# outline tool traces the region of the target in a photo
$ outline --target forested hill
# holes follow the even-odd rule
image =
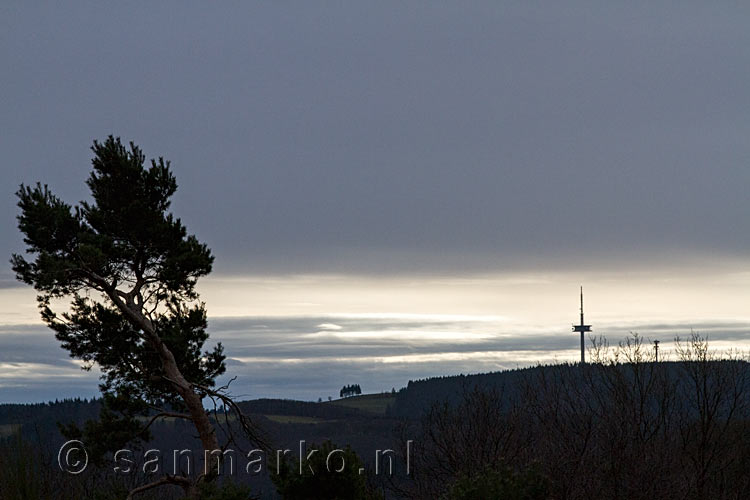
[[[679,361],[608,364],[592,364],[567,363],[547,365],[487,373],[436,377],[409,381],[406,387],[399,391],[387,414],[399,418],[413,418],[421,415],[437,404],[447,403],[452,405],[460,402],[465,394],[473,390],[495,390],[508,405],[514,404],[527,393],[538,389],[540,385],[557,386],[557,390],[566,392],[569,397],[582,398],[595,393],[603,394],[616,388],[626,390],[636,384],[642,384],[641,390],[653,390],[657,384],[665,384],[684,397],[693,397],[690,391],[697,378],[704,378],[709,386],[708,391],[717,385],[731,383],[748,389],[741,395],[750,402],[750,363],[740,360],[717,360],[700,363],[696,361]]]
[[[418,416],[437,403],[457,403],[461,398],[462,393],[473,388],[508,387],[516,386],[522,378],[538,368],[519,369],[478,374],[445,376],[409,381],[406,387],[397,392],[393,405],[388,409],[388,414],[395,417],[406,418]]]
[[[581,398],[585,393],[606,392],[619,382],[625,387],[638,383],[654,384],[657,378],[672,385],[687,397],[687,392],[695,377],[704,375],[711,384],[727,383],[726,378],[731,377],[734,384],[747,382],[748,392],[742,396],[750,398],[750,364],[744,361],[716,360],[704,365],[687,362],[642,363],[638,365],[564,364],[546,365],[487,373],[436,377],[410,381],[392,397],[388,393],[380,396],[379,404],[383,410],[376,412],[392,418],[418,418],[436,404],[461,402],[464,394],[476,389],[497,391],[508,404],[521,398],[526,393],[542,384],[559,385],[570,393],[577,393]],[[57,433],[57,422],[80,422],[98,417],[100,401],[76,398],[45,403],[27,404],[0,404],[0,438],[23,426],[24,434],[34,433],[39,437]],[[336,419],[360,418],[368,415],[367,407],[353,403],[378,395],[367,395],[339,401],[351,401],[353,405],[340,405],[337,401],[321,403],[278,399],[266,399],[250,400],[238,403],[245,413],[253,415],[282,415],[329,420]],[[702,365],[705,373],[696,372]]]
[[[328,439],[340,446],[349,445],[371,469],[377,449],[409,450],[408,443],[414,443],[411,466],[417,472],[400,486],[420,493],[416,498],[438,498],[459,478],[488,467],[510,466],[519,471],[540,470],[548,480],[551,498],[630,498],[634,499],[745,498],[750,484],[746,464],[750,464],[750,365],[747,361],[710,358],[703,350],[694,348],[685,361],[656,363],[647,361],[552,365],[484,374],[451,376],[412,381],[397,393],[372,394],[319,403],[277,400],[252,400],[240,404],[278,449],[296,449],[301,441],[318,444]],[[96,418],[98,401],[70,400],[36,405],[0,405],[0,455],[5,445],[7,458],[14,456],[12,435],[19,433],[35,453],[43,453],[39,463],[52,463],[63,440],[55,423]],[[167,420],[155,426],[149,447],[161,450],[200,449],[191,427],[180,420]],[[243,475],[261,498],[276,499],[275,489],[267,475],[256,479]]]
[[[25,429],[44,428],[51,427],[56,429],[56,422],[82,422],[88,419],[97,419],[101,405],[100,400],[96,399],[91,400],[78,398],[39,403],[19,404],[0,404],[0,425],[23,425]],[[367,412],[352,405],[341,404],[337,401],[321,403],[282,399],[259,399],[237,402],[244,413],[257,416],[269,414],[276,415],[297,416],[324,419],[337,419],[366,416]]]
[[[0,438],[7,437],[18,432],[30,439],[46,441],[53,437],[57,438],[59,434],[57,422],[81,422],[99,417],[100,401],[96,399],[91,400],[78,398],[71,399],[57,400],[53,402],[28,404],[0,404]]]
[[[381,395],[369,395],[337,401],[320,403],[278,399],[262,399],[245,401],[237,403],[243,412],[265,427],[274,428],[281,424],[314,424],[335,423],[340,427],[342,422],[358,422],[383,417],[393,397],[389,393]],[[26,440],[36,443],[54,443],[58,446],[62,437],[57,424],[74,422],[78,424],[98,418],[101,405],[100,399],[91,400],[76,398],[44,403],[22,404],[0,404],[0,440],[19,434]],[[159,437],[166,439],[169,433],[174,432],[179,426],[157,424]],[[377,404],[374,412],[371,404],[360,404],[373,401]]]

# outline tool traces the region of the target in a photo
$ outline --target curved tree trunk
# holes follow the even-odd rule
[[[143,314],[141,309],[132,299],[125,301],[115,293],[108,294],[115,304],[123,313],[131,324],[144,332],[148,340],[160,357],[166,379],[174,385],[176,391],[184,401],[202,444],[204,455],[220,448],[215,429],[208,415],[203,406],[202,400],[189,381],[185,379],[177,364],[173,354],[159,336],[151,321]],[[184,486],[186,497],[190,499],[199,499],[199,492],[194,480],[189,484]]]

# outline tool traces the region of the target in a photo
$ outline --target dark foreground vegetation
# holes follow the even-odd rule
[[[274,448],[293,450],[278,463],[270,456],[260,474],[249,474],[244,470],[204,486],[201,499],[287,498],[540,499],[742,499],[750,487],[750,365],[736,354],[714,355],[705,340],[696,335],[677,345],[678,361],[655,363],[650,347],[637,335],[612,350],[600,342],[593,348],[591,364],[562,364],[480,375],[437,378],[413,382],[397,393],[346,398],[346,406],[335,402],[312,403],[274,400],[248,401],[240,405],[266,432]],[[149,480],[142,474],[116,474],[111,462],[91,465],[84,474],[73,476],[58,470],[57,452],[63,441],[54,422],[83,421],[98,415],[100,401],[70,401],[41,405],[0,405],[0,499],[124,498],[131,489]],[[146,448],[201,447],[184,422],[168,421],[160,423]],[[305,440],[306,449],[341,449],[347,466],[341,473],[325,474],[324,452],[313,456],[300,471],[299,440]],[[394,449],[393,475],[388,475],[389,459],[379,462],[379,474],[375,474],[376,450]],[[161,489],[157,498],[180,498],[180,489]],[[147,492],[135,498],[153,498]]]
[[[462,383],[466,389],[451,403],[434,405],[421,420],[409,422],[411,426],[402,435],[415,437],[421,448],[414,454],[414,474],[400,491],[404,498],[440,497],[460,477],[484,481],[487,467],[494,472],[508,467],[517,472],[539,471],[539,484],[546,488],[546,497],[560,499],[610,498],[615,499],[746,499],[750,477],[750,407],[748,399],[749,364],[731,353],[721,361],[709,351],[706,340],[694,335],[689,341],[677,344],[680,362],[654,363],[651,349],[636,336],[612,351],[599,343],[593,353],[595,362],[585,365],[556,365],[482,377],[419,382],[409,387],[423,397],[441,385],[445,391]]]

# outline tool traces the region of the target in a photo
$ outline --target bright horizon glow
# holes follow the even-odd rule
[[[320,317],[316,330],[308,333],[366,337],[374,334],[346,332],[332,318],[353,320],[414,322],[420,324],[441,324],[462,325],[462,330],[475,332],[479,324],[498,334],[568,331],[570,325],[578,321],[578,286],[584,286],[586,321],[594,324],[594,331],[601,333],[604,326],[670,323],[702,325],[707,323],[750,322],[750,264],[739,262],[736,269],[707,265],[679,270],[624,270],[620,272],[601,272],[515,273],[457,276],[382,277],[337,275],[251,276],[206,276],[197,286],[211,319],[254,317]],[[31,287],[19,286],[0,289],[0,325],[42,325]]]
[[[750,265],[737,261],[733,266],[708,263],[680,268],[624,269],[617,271],[568,271],[419,276],[316,275],[266,276],[207,276],[199,282],[199,291],[208,311],[211,341],[225,344],[228,375],[239,375],[235,390],[244,397],[286,397],[312,400],[329,395],[332,385],[342,378],[367,382],[366,392],[405,386],[408,380],[461,373],[475,373],[578,360],[578,335],[571,332],[571,325],[578,322],[579,286],[584,285],[586,323],[593,324],[593,335],[604,335],[613,347],[631,332],[638,332],[647,340],[662,340],[662,360],[677,360],[672,340],[677,336],[688,338],[692,330],[709,336],[711,348],[719,354],[732,349],[750,350]],[[7,349],[6,359],[0,359],[0,401],[96,395],[97,370],[82,372],[40,321],[33,292],[28,286],[0,289],[1,336]],[[41,382],[52,376],[59,387],[50,390]]]
[[[692,264],[682,268],[630,269],[603,272],[505,273],[448,277],[442,276],[389,276],[383,277],[338,275],[282,276],[267,277],[257,276],[236,277],[209,276],[198,285],[211,317],[282,316],[311,316],[377,320],[399,319],[404,321],[503,324],[503,330],[519,328],[525,331],[564,330],[578,319],[578,287],[584,285],[586,320],[598,324],[630,324],[664,322],[698,323],[713,322],[750,322],[750,263],[738,261],[734,266],[705,262],[701,265]]]
[[[389,330],[355,331],[323,331],[307,334],[306,337],[316,339],[324,339],[328,338],[346,340],[369,339],[395,339],[404,342],[421,342],[431,341],[435,342],[446,341],[468,342],[491,339],[493,335],[486,333],[481,333],[454,331],[406,330]]]

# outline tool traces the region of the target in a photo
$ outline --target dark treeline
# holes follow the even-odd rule
[[[113,468],[124,463],[114,461],[112,456],[106,456],[100,463],[92,463],[81,475],[69,475],[58,468],[58,451],[67,438],[60,434],[58,423],[74,422],[80,424],[98,415],[97,401],[68,400],[55,403],[1,405],[0,430],[9,431],[0,437],[0,499],[7,500],[38,498],[53,500],[78,500],[84,498],[95,498],[101,500],[123,500],[129,490],[150,480],[151,476],[143,474],[143,452],[149,449],[161,450],[161,469],[171,471],[174,466],[172,450],[193,450],[193,475],[202,464],[200,445],[187,422],[168,419],[154,422],[151,440],[145,443],[128,445],[133,451],[134,472],[128,474],[116,473]],[[269,441],[278,449],[289,449],[295,457],[302,439],[309,447],[335,437],[343,447],[349,445],[360,452],[360,460],[371,470],[375,450],[389,447],[393,440],[394,420],[357,409],[329,403],[317,403],[287,400],[263,399],[238,403],[264,431]],[[248,473],[246,454],[256,446],[240,437],[231,445],[235,474],[227,474],[226,481],[251,489],[253,499],[275,499],[279,496],[269,474],[274,466],[273,455],[265,455],[261,474]],[[147,500],[154,498],[173,499],[184,498],[178,488],[169,488],[136,497]],[[223,490],[200,496],[206,500],[246,500],[250,497],[241,490],[237,495],[227,497],[226,488],[232,485],[225,485]],[[298,422],[282,422],[269,419],[266,415],[286,415],[309,418]],[[211,417],[221,420],[220,428],[227,429],[221,409]],[[229,416],[230,427],[239,435],[238,423]],[[92,449],[97,444],[85,442],[92,460]],[[186,461],[180,458],[183,469]]]
[[[46,403],[20,404],[0,404],[0,425],[11,426],[20,434],[22,438],[31,441],[49,442],[60,437],[58,422],[83,422],[97,417],[101,406],[101,401],[97,399],[70,398]]]
[[[636,335],[613,349],[599,341],[592,350],[589,364],[561,364],[480,375],[435,378],[412,382],[398,393],[386,416],[333,404],[278,400],[259,400],[240,403],[266,433],[274,446],[296,449],[301,439],[318,444],[330,439],[342,446],[351,445],[371,474],[375,449],[393,448],[400,456],[396,463],[396,477],[381,476],[368,478],[386,498],[436,499],[507,498],[575,500],[594,498],[613,499],[722,500],[746,498],[750,483],[750,365],[737,354],[718,355],[709,350],[707,341],[697,335],[676,345],[677,361],[655,363],[652,348]],[[117,498],[144,477],[112,475],[111,464],[74,478],[56,470],[56,452],[63,439],[56,430],[55,421],[82,421],[95,415],[97,401],[69,401],[37,405],[0,405],[0,425],[6,425],[6,437],[0,441],[0,498],[95,498],[88,493],[96,491],[101,499]],[[154,428],[154,438],[146,446],[167,450],[186,447],[200,449],[188,424],[180,421],[164,421]],[[248,485],[256,498],[279,498],[268,475],[252,476],[241,474],[234,479]],[[270,419],[274,414],[307,417],[295,423]],[[410,449],[410,476],[403,474],[406,449]],[[8,436],[8,425],[18,426],[22,433]],[[168,489],[161,498],[181,495]],[[13,497],[8,486],[20,485]]]
[[[613,350],[599,342],[592,353],[593,362],[585,365],[556,365],[506,373],[506,379],[500,376],[435,379],[414,384],[400,395],[400,402],[418,387],[442,391],[449,387],[463,386],[445,402],[435,403],[421,419],[404,424],[401,440],[414,440],[412,477],[393,486],[400,498],[441,498],[459,482],[483,481],[491,471],[509,471],[518,474],[537,470],[542,498],[567,499],[745,499],[750,485],[750,365],[735,354],[721,359],[710,351],[706,340],[695,335],[686,342],[677,342],[678,362],[654,363],[653,350],[636,335]],[[420,397],[427,400],[436,393],[429,391]]]
[[[73,422],[81,424],[98,416],[101,405],[101,399],[72,398],[41,403],[15,404],[0,404],[0,425],[15,425],[21,430],[24,438],[30,439],[41,436],[49,436],[60,437],[57,423]],[[269,414],[302,416],[325,419],[332,419],[362,416],[362,411],[356,408],[331,404],[279,399],[259,399],[237,403],[245,413],[255,416]]]
[[[362,391],[359,384],[350,384],[352,385],[347,385],[343,387],[340,391],[340,398],[355,396],[353,395],[361,395]]]

